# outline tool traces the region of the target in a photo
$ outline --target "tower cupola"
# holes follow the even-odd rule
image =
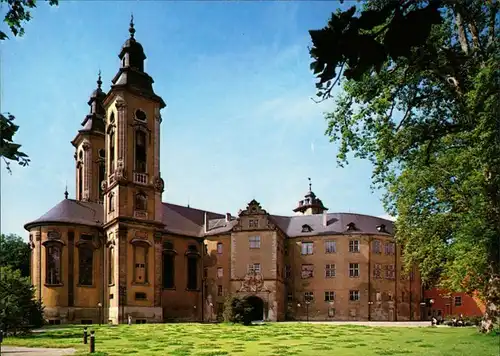
[[[316,196],[312,190],[311,178],[308,178],[309,182],[309,189],[302,200],[299,201],[297,207],[293,211],[300,215],[305,215],[320,214],[328,210],[323,204],[323,202],[318,198]]]

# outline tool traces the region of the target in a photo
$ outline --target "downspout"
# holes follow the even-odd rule
[[[38,275],[39,279],[38,288],[38,301],[41,302],[42,300],[42,276],[41,278],[42,270],[42,261],[41,263],[42,256],[42,252],[41,254],[42,248],[42,228],[40,225],[39,230],[39,238],[40,236],[39,243],[39,248],[38,255],[39,253],[38,264],[39,264],[38,269]]]
[[[395,273],[395,314],[394,312],[395,321],[399,320],[398,319],[398,281],[400,272],[399,274],[398,271],[398,257],[397,259],[398,254],[398,250],[399,246],[394,241],[395,251],[395,267],[394,265]]]
[[[371,237],[369,237],[369,246],[368,265],[368,321],[371,321],[371,302],[372,304],[371,297],[371,255],[372,245],[373,241]]]

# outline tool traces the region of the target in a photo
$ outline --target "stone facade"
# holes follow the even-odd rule
[[[213,321],[221,317],[224,303],[228,295],[246,298],[256,304],[257,318],[274,321],[291,320],[418,320],[420,316],[421,289],[417,271],[413,271],[411,278],[401,273],[402,257],[398,246],[394,247],[392,223],[383,219],[355,214],[329,214],[322,201],[310,189],[289,217],[269,214],[254,199],[235,216],[210,212],[161,202],[164,185],[159,168],[161,111],[166,105],[153,91],[151,77],[144,71],[144,50],[134,37],[135,31],[131,24],[130,36],[120,51],[121,65],[108,93],[102,92],[100,76],[89,102],[91,109],[72,143],[75,149],[77,196],[75,200],[66,198],[40,218],[25,225],[30,234],[32,270],[31,275],[38,299],[44,302],[47,319],[54,323],[125,323],[130,316],[136,322],[197,321]]]

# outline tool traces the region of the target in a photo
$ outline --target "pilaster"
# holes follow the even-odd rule
[[[162,245],[162,232],[155,232],[154,237],[154,257],[155,255],[154,262],[155,260],[154,267],[154,307],[161,307],[162,281],[162,265],[163,260]]]
[[[118,271],[118,280],[119,304],[119,320],[125,320],[125,315],[123,315],[123,307],[127,305],[127,253],[128,241],[127,234],[128,232],[126,228],[122,227],[116,230],[116,235],[118,239],[118,266],[114,266]]]
[[[84,163],[83,167],[84,171],[83,178],[83,200],[89,202],[92,191],[92,154],[91,145],[89,141],[85,141],[82,146],[84,153]]]
[[[125,101],[121,98],[116,100],[115,106],[117,110],[117,167],[116,172],[119,180],[121,178],[126,178],[126,170],[127,162],[126,158],[127,142],[127,136],[126,132],[127,126],[127,105]]]

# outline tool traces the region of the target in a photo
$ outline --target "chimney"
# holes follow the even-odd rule
[[[209,229],[209,223],[208,214],[206,211],[204,214],[204,232],[207,233]]]
[[[328,215],[326,211],[324,211],[323,214],[323,226],[326,227],[328,226]]]
[[[225,214],[226,222],[230,222],[231,220],[231,214],[229,213],[227,213]]]

